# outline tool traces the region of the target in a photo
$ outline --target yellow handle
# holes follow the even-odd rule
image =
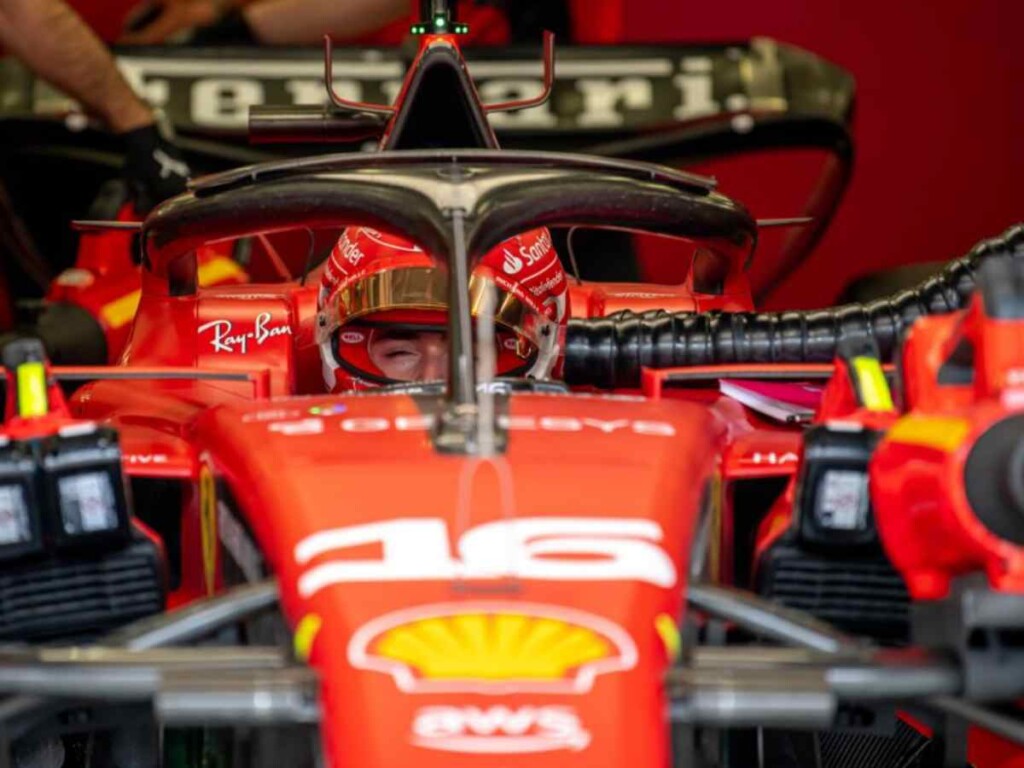
[[[863,401],[863,405],[870,411],[888,411],[894,409],[893,399],[884,373],[878,360],[870,357],[860,356],[853,358],[852,365]]]
[[[49,409],[45,365],[41,362],[27,362],[17,366],[17,384],[18,412],[21,417],[34,417],[46,415]]]

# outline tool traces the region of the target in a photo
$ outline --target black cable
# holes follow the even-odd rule
[[[857,303],[810,311],[706,313],[654,311],[640,314],[628,311],[604,318],[571,320],[566,328],[563,376],[568,384],[610,388],[637,387],[642,369],[725,364],[798,363],[831,362],[841,339],[861,337],[876,342],[883,359],[892,359],[905,330],[920,316],[952,312],[965,306],[974,290],[976,273],[982,263],[993,258],[1024,259],[1024,224],[1015,225],[999,236],[977,244],[968,254],[949,263],[940,273],[894,295],[865,304]]]

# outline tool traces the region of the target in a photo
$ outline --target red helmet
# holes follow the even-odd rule
[[[332,392],[410,381],[446,377],[447,272],[408,240],[364,227],[346,228],[326,263],[319,295],[319,338],[325,381]],[[488,253],[474,270],[468,286],[474,316],[489,286],[496,287],[495,322],[497,375],[548,377],[557,355],[557,325],[567,316],[567,280],[546,228],[533,230],[509,239]]]

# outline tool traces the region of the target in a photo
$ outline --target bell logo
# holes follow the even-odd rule
[[[587,693],[598,675],[628,670],[636,665],[637,649],[632,639],[619,625],[594,615],[561,607],[514,603],[498,604],[476,602],[438,605],[394,612],[363,625],[353,636],[348,649],[349,662],[356,668],[390,674],[401,691],[408,693],[470,693],[503,694],[515,692],[550,693]]]
[[[412,743],[417,747],[452,752],[478,754],[517,754],[565,750],[578,751],[587,747],[591,739],[590,733],[583,727],[575,710],[566,706],[524,706],[516,708],[498,705],[489,707],[467,706],[433,706],[421,708],[416,712],[412,727]]]
[[[523,260],[515,255],[507,249],[504,249],[504,256],[503,271],[508,275],[512,276],[517,274],[523,269]]]

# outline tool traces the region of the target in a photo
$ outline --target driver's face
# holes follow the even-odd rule
[[[430,381],[446,378],[448,366],[448,353],[446,335],[440,332],[418,331],[378,330],[371,335],[368,350],[369,357],[372,363],[377,366],[386,378],[398,381]]]

